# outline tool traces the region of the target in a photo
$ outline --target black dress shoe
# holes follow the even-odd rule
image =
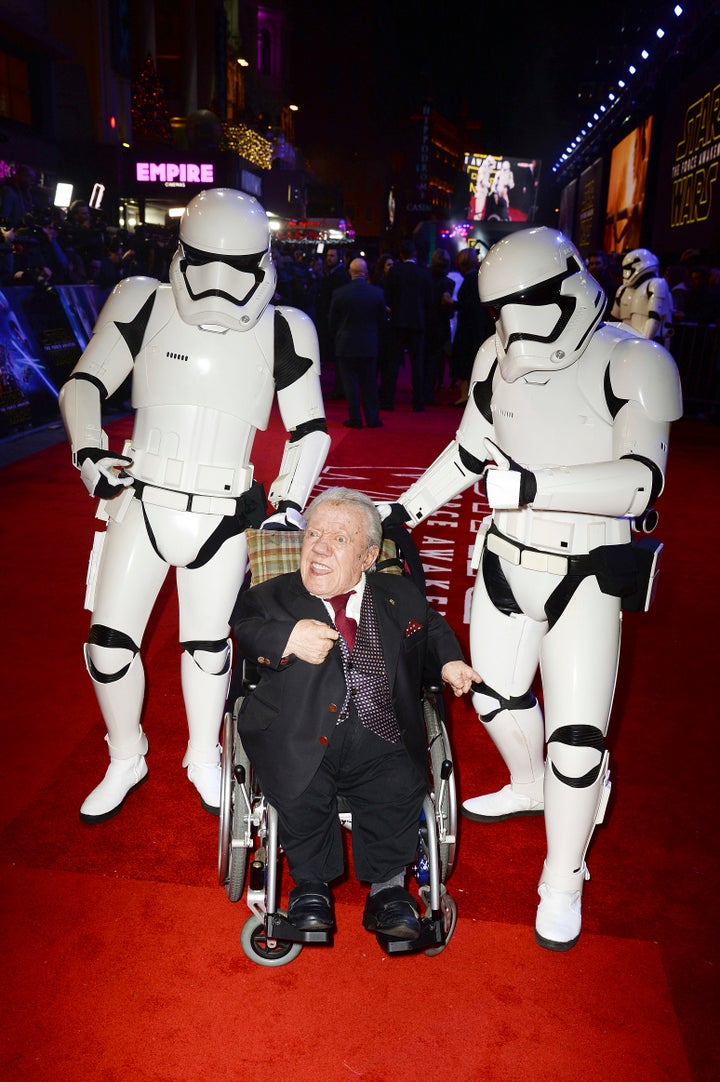
[[[405,940],[416,940],[420,934],[419,910],[414,899],[403,887],[393,886],[368,895],[363,915],[363,925],[368,931]]]
[[[296,928],[301,931],[319,931],[332,930],[334,923],[330,891],[325,883],[302,883],[291,889],[289,896],[288,921]]]
[[[345,427],[357,429],[361,429],[363,427],[362,422],[358,421],[350,420],[345,420],[343,423]]]

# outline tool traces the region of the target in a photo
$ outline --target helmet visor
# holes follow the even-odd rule
[[[487,305],[496,323],[496,334],[503,349],[507,350],[516,341],[533,341],[551,343],[557,340],[570,321],[577,305],[577,297],[561,294],[562,284],[570,275],[563,274],[531,288],[496,300]]]
[[[197,301],[212,297],[221,298],[241,307],[247,304],[264,279],[265,273],[261,266],[265,252],[240,256],[228,256],[200,251],[181,241],[182,256],[180,260],[180,268],[191,300]]]

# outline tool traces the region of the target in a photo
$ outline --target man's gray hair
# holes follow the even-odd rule
[[[322,491],[311,503],[304,513],[305,518],[309,519],[315,508],[324,503],[330,503],[345,506],[352,506],[361,511],[365,517],[367,542],[369,547],[376,546],[380,548],[382,541],[382,522],[378,511],[375,505],[368,495],[361,491],[337,486]]]

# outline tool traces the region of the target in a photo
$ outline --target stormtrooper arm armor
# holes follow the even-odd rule
[[[534,509],[576,512],[621,517],[638,517],[650,507],[663,490],[670,422],[683,414],[679,375],[671,355],[660,345],[639,337],[622,340],[611,356],[607,372],[606,398],[613,417],[613,460],[603,462],[542,468],[531,472],[514,462],[488,440],[488,450],[500,468],[491,467],[486,474],[488,500],[493,508],[509,508],[530,504]]]
[[[100,313],[89,343],[60,392],[59,407],[71,447],[75,466],[81,469],[84,456],[81,452],[91,449],[99,450],[108,448],[107,438],[102,428],[102,408],[106,398],[119,388],[126,376],[132,371],[134,354],[140,342],[134,345],[134,339],[142,336],[146,322],[143,318],[143,310],[154,295],[158,282],[154,279],[139,277],[125,279],[113,290]]]
[[[455,438],[441,453],[425,472],[398,500],[409,516],[410,527],[418,524],[482,477],[490,457],[485,446],[484,437],[492,434],[490,403],[495,356],[494,346],[491,339],[480,350],[475,362],[468,401]]]
[[[645,338],[656,339],[661,336],[666,323],[672,320],[673,306],[672,297],[668,283],[663,278],[658,278],[651,281],[648,288],[648,307],[647,318],[642,333]]]
[[[269,501],[273,507],[282,509],[289,504],[302,511],[325,463],[331,441],[327,429],[320,380],[320,365],[317,335],[312,320],[302,312],[293,308],[278,307],[276,311],[274,374],[281,417],[290,437],[285,445],[279,473],[270,488]]]

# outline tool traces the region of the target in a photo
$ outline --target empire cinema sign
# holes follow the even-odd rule
[[[187,184],[214,184],[214,166],[210,163],[143,162],[136,162],[136,180],[141,183],[160,183],[167,187],[183,187]]]

